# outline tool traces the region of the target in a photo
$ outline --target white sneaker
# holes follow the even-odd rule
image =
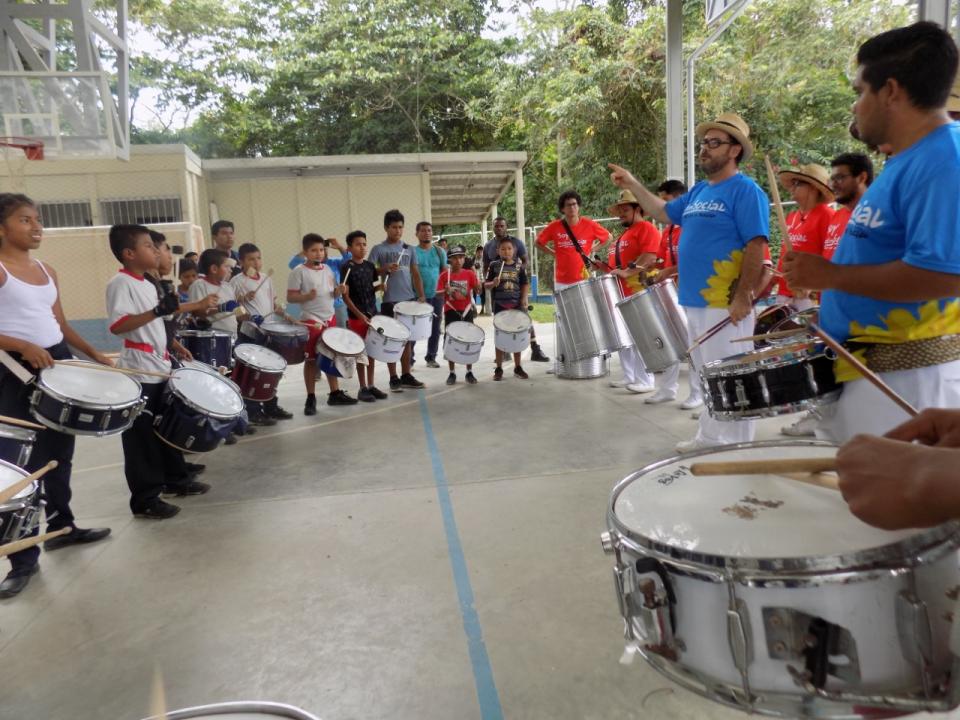
[[[694,396],[692,395],[682,402],[680,406],[682,410],[692,410],[701,407],[703,404],[703,400],[702,396]]]
[[[628,383],[626,379],[622,379],[620,380],[613,380],[609,381],[609,387],[614,388],[623,388],[627,387]]]
[[[655,386],[642,383],[631,383],[633,384],[628,384],[624,387],[632,393],[638,394],[649,393],[655,391]]]
[[[660,390],[659,390],[643,401],[647,404],[657,404],[670,402],[676,399],[676,393]]]
[[[675,448],[677,452],[681,454],[688,453],[698,450],[719,447],[718,444],[705,441],[695,436],[693,439],[685,441],[678,442]]]
[[[811,437],[815,436],[815,428],[818,424],[818,420],[814,415],[807,413],[795,422],[780,429],[781,434],[792,437]]]

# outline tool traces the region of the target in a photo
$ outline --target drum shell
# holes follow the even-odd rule
[[[117,405],[97,404],[66,397],[44,385],[42,373],[31,396],[31,413],[38,422],[52,429],[72,435],[98,437],[121,433],[130,427],[145,405],[145,399],[141,397],[126,403]]]
[[[241,323],[239,331],[239,338],[238,342],[245,342],[260,345],[264,345],[267,336],[262,332],[257,324],[248,320]]]
[[[524,329],[516,331],[512,331],[504,330],[497,326],[496,315],[494,318],[494,342],[496,349],[507,353],[524,352],[530,345],[530,329],[532,322]]]
[[[606,306],[610,323],[608,331],[612,333],[613,342],[617,351],[634,346],[635,342],[617,306],[624,298],[621,285],[618,278],[610,274],[606,274],[594,279],[593,288],[597,301],[598,306],[602,305]]]
[[[674,283],[668,280],[654,285],[621,301],[618,308],[648,371],[655,372],[663,371],[685,359],[688,339],[686,318],[679,304]]]
[[[0,505],[0,544],[12,542],[25,536],[37,526],[40,518],[39,484],[33,481],[18,497],[11,498]],[[12,462],[2,461],[1,465],[14,472],[16,476],[14,483],[28,474],[26,470]]]
[[[180,334],[180,340],[195,359],[213,367],[232,367],[232,355],[233,337],[228,333],[213,331],[184,330]]]
[[[263,345],[282,356],[289,366],[304,363],[308,344],[309,333],[304,326],[293,326],[299,329],[295,332],[275,332],[270,330],[268,325],[264,324],[259,327],[265,338]]]
[[[22,468],[26,466],[29,461],[33,445],[36,440],[37,431],[0,422],[0,459]]]
[[[567,342],[567,350],[566,357],[571,361],[607,355],[617,349],[615,328],[601,290],[597,288],[597,279],[590,279],[573,284],[555,293],[554,297],[557,309],[564,319]]]
[[[429,339],[432,330],[433,318],[432,305],[430,314],[417,315],[413,315],[405,313],[399,310],[394,305],[394,318],[403,324],[410,332],[410,336],[409,340],[415,342]]]
[[[556,377],[563,379],[592,379],[605,376],[609,373],[608,358],[606,354],[579,360],[571,359],[571,351],[567,339],[561,314],[558,310],[555,328],[556,337],[555,370]]]
[[[224,439],[211,428],[209,417],[189,406],[176,393],[165,392],[161,409],[154,421],[154,433],[167,444],[186,452],[198,453],[211,451],[220,446]]]
[[[375,316],[371,320],[372,326],[368,329],[365,339],[365,351],[368,356],[376,360],[384,362],[398,362],[400,359],[407,342],[411,339],[409,335],[409,329],[404,326],[408,333],[407,337],[394,337],[377,331],[377,318],[382,316]]]
[[[282,379],[286,366],[278,370],[273,370],[261,367],[235,354],[235,364],[230,378],[237,386],[242,397],[246,400],[258,402],[266,402],[273,399],[276,395],[279,384]],[[258,352],[265,353],[265,349]]]
[[[479,360],[485,341],[485,334],[481,334],[477,341],[462,339],[454,336],[451,332],[456,332],[459,325],[468,325],[472,327],[478,327],[471,323],[463,322],[454,322],[448,326],[444,338],[443,350],[445,359],[455,363],[471,365]]]

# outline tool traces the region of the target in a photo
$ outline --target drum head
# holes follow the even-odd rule
[[[493,323],[496,329],[509,333],[523,332],[531,327],[532,321],[527,313],[518,309],[513,309],[500,312],[494,315]]]
[[[76,364],[55,366],[41,371],[40,381],[42,385],[61,397],[104,406],[123,405],[137,402],[141,395],[141,386],[129,375],[96,369],[94,363],[77,361]]]
[[[176,370],[169,382],[171,390],[192,405],[211,415],[230,418],[238,416],[242,412],[244,407],[242,398],[235,388],[234,384],[216,373],[207,372],[186,368]]]
[[[422,317],[433,313],[433,306],[428,303],[422,303],[414,301],[405,301],[397,303],[394,307],[395,312],[405,315],[415,317]]]
[[[704,368],[717,369],[778,365],[785,362],[792,362],[809,357],[814,353],[819,344],[814,341],[791,341],[745,352],[716,361],[705,364]]]
[[[462,321],[450,323],[446,330],[446,334],[450,337],[458,341],[471,344],[484,342],[485,336],[483,329],[471,323]]]
[[[308,331],[306,327],[278,320],[265,320],[260,326],[260,330],[266,334],[270,335],[291,336],[301,336],[305,339],[308,335]]]
[[[694,462],[798,458],[833,457],[837,448],[827,444],[760,444],[734,446],[669,460],[650,466],[626,478],[614,492],[613,514],[630,536],[661,546],[681,556],[708,555],[736,558],[777,559],[854,555],[859,552],[891,545],[918,534],[915,530],[891,532],[867,526],[851,514],[840,493],[775,475],[692,476],[689,467]]]
[[[353,331],[345,328],[335,327],[329,327],[324,330],[321,335],[323,341],[330,349],[339,354],[349,356],[355,356],[364,352],[365,348],[365,343],[363,338]]]
[[[265,347],[252,344],[239,344],[234,349],[234,355],[236,359],[247,365],[266,372],[282,372],[287,368],[287,363],[281,355]]]
[[[375,315],[371,320],[371,329],[375,332],[382,330],[384,335],[388,338],[398,340],[407,340],[410,335],[409,329],[395,318],[381,315]]]
[[[0,490],[6,489],[29,474],[24,470],[6,461],[0,461]],[[31,496],[36,490],[36,483],[34,482],[19,491],[11,500],[16,500],[25,498]]]

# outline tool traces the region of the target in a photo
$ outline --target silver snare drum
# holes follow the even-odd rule
[[[556,292],[554,296],[558,314],[563,317],[567,356],[565,362],[597,357],[608,355],[619,348],[608,306],[603,299],[602,289],[598,287],[599,278],[593,278],[573,284]]]

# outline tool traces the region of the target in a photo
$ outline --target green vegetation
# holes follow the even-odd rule
[[[555,322],[555,306],[550,303],[537,303],[532,305],[533,309],[529,313],[534,322],[541,323],[551,323]]]

